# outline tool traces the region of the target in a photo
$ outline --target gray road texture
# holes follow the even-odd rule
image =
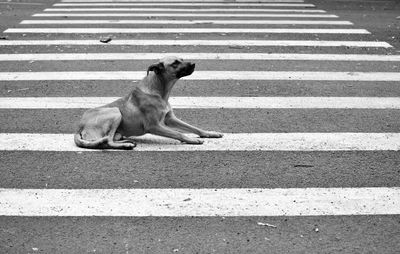
[[[400,248],[400,215],[390,216],[327,216],[305,217],[231,217],[178,218],[94,217],[0,217],[0,253],[230,253],[397,253]],[[97,153],[53,152],[10,152],[0,152],[0,188],[7,188],[230,188],[385,187],[400,186],[400,152],[182,152],[114,152],[106,151]],[[399,1],[385,0],[313,0],[307,2],[353,23],[355,28],[367,29],[371,35],[283,35],[245,34],[246,39],[285,40],[369,40],[386,41],[395,47],[387,49],[367,48],[269,47],[127,46],[0,46],[0,53],[91,53],[158,52],[311,53],[361,54],[400,54],[400,9]],[[398,132],[400,128],[399,110],[256,109],[181,109],[176,112],[182,119],[204,128],[227,132]],[[399,82],[330,82],[308,81],[182,81],[173,92],[174,96],[400,96]],[[132,81],[33,81],[7,82],[1,81],[0,86],[0,97],[61,96],[122,96],[132,85]],[[197,70],[221,70],[372,71],[400,71],[399,62],[392,62],[236,61],[204,61],[197,61]],[[25,133],[73,133],[83,109],[59,110],[2,110],[0,112],[0,132]],[[33,62],[0,62],[0,71],[70,71],[145,70],[151,61],[37,61]],[[18,23],[50,6],[57,1],[37,0],[14,0],[9,4],[0,3],[0,31],[15,27],[41,27],[30,25],[23,26]],[[97,39],[107,35],[85,34],[4,34],[0,36],[10,40],[51,39]],[[139,34],[112,34],[113,39],[199,39],[199,35],[187,34],[143,35]],[[243,39],[243,35],[205,34],[201,39],[223,40],[228,39]],[[257,222],[269,223],[278,226],[274,228],[258,226]]]

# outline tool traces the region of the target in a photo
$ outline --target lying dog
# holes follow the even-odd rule
[[[176,117],[168,101],[171,90],[179,78],[192,74],[196,65],[189,62],[185,62],[181,59],[174,57],[167,57],[148,67],[147,74],[133,89],[129,94],[109,104],[92,109],[87,110],[83,115],[80,122],[78,132],[74,135],[74,140],[77,146],[85,148],[100,149],[133,149],[136,145],[135,141],[128,137],[138,136],[149,133],[176,139],[189,144],[203,144],[201,139],[189,137],[178,131],[176,129],[197,134],[202,138],[221,138],[223,134],[216,132],[206,131],[193,126],[184,122]]]

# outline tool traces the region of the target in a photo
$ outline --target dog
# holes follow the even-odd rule
[[[177,118],[174,113],[171,106],[168,101],[171,91],[176,82],[181,78],[192,74],[195,68],[195,64],[176,57],[166,57],[153,64],[148,67],[146,76],[133,88],[129,94],[109,104],[88,110],[83,115],[79,124],[78,130],[74,136],[74,141],[76,145],[83,148],[100,149],[131,149],[136,147],[136,142],[130,137],[135,136],[139,136],[149,133],[175,139],[188,144],[203,144],[203,139],[189,137],[177,130],[196,134],[201,138],[221,138],[223,134],[212,131],[206,131],[191,125]]]

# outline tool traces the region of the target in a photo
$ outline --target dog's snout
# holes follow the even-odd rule
[[[193,63],[189,63],[188,71],[188,75],[192,74],[193,73],[195,68],[195,64]]]
[[[178,73],[177,71],[176,77],[180,78],[186,76],[190,75],[194,72],[195,66],[195,64],[191,62],[183,62],[181,68],[179,68]]]
[[[187,67],[189,70],[194,70],[195,66],[195,63],[188,62]]]

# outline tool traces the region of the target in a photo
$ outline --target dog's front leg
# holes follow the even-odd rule
[[[175,116],[173,112],[169,112],[166,117],[165,120],[165,124],[170,127],[178,129],[184,131],[193,133],[198,135],[202,138],[220,138],[224,135],[223,134],[216,132],[210,131],[206,131],[191,125],[179,119]]]
[[[161,124],[154,126],[149,129],[149,132],[152,134],[158,135],[171,138],[176,139],[189,144],[203,144],[204,141],[196,138],[192,138],[185,135],[179,132]]]

